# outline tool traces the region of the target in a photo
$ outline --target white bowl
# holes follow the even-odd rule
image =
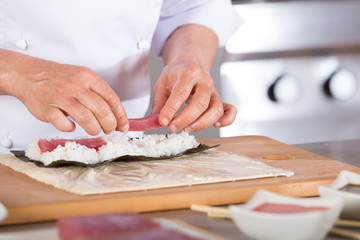
[[[338,190],[349,184],[356,184],[360,185],[360,174],[353,173],[353,172],[342,170],[335,181],[331,184],[327,186],[318,186],[318,190],[321,197],[338,197],[344,200],[344,206],[343,210],[341,214],[341,218],[350,219],[360,219],[360,194],[356,193],[346,192],[347,191]]]
[[[7,211],[5,207],[0,203],[0,222],[5,219],[7,215]]]
[[[288,197],[263,190],[259,190],[248,203],[236,206],[230,206],[230,212],[235,223],[242,232],[253,239],[280,240],[284,239],[301,240],[309,239],[314,240],[319,239],[323,239],[331,228],[341,212],[343,205],[343,201],[338,198],[296,198]],[[305,206],[316,206],[329,208],[328,210],[320,211],[314,211],[303,213],[281,214],[269,213],[254,211],[252,210],[255,208],[265,203],[270,203],[291,204]]]

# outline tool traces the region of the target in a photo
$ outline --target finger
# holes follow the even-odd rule
[[[116,130],[117,125],[117,121],[108,103],[101,97],[97,94],[91,91],[86,91],[79,94],[76,96],[76,100],[77,100],[87,108],[94,114],[105,134],[109,134]]]
[[[92,135],[96,135],[100,133],[101,131],[101,126],[92,111],[74,99],[70,100],[66,100],[58,107],[62,110],[76,121],[88,134]]]
[[[170,123],[169,127],[171,131],[175,132],[186,127],[190,125],[204,113],[208,109],[210,102],[211,97],[209,93],[210,90],[209,87],[204,84],[200,84],[196,86],[196,89],[194,93],[191,97],[191,99],[187,107]]]
[[[193,88],[193,84],[186,83],[186,81],[181,81],[174,85],[168,98],[160,113],[160,123],[165,125],[167,125],[163,123],[165,118],[167,122],[169,122],[171,118],[172,120],[176,114],[180,109],[183,104],[187,101],[191,93]],[[179,129],[178,125],[181,126],[184,120],[181,117],[177,126],[177,124],[173,125],[175,129],[170,129],[172,132],[177,131],[177,129]]]
[[[116,120],[116,128],[114,129],[124,132],[128,131],[129,127],[129,124],[127,115],[125,110],[118,96],[111,88],[108,84],[101,79],[95,83],[90,86],[91,90],[96,93],[100,96],[106,101],[112,112]]]
[[[48,105],[50,106],[46,107],[45,113],[45,117],[47,121],[47,122],[51,123],[54,127],[60,131],[67,132],[71,132],[75,130],[75,124],[69,119],[66,116],[61,110],[54,106]]]
[[[236,107],[232,105],[227,103],[223,103],[224,113],[222,117],[215,122],[214,127],[218,128],[227,126],[233,123],[236,117],[237,111]]]
[[[217,120],[223,116],[224,112],[222,103],[220,99],[217,94],[214,94],[211,99],[209,106],[205,112],[195,121],[188,126],[187,125],[184,129],[185,132],[190,133],[206,129],[207,128],[214,124]]]

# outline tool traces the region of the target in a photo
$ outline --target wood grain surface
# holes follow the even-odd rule
[[[242,137],[200,139],[199,141],[210,145],[220,143],[219,150],[235,152],[264,162],[269,165],[287,170],[294,171],[295,175],[291,177],[279,177],[210,184],[154,190],[86,196],[75,195],[55,188],[31,179],[25,175],[16,172],[4,166],[0,166],[0,201],[8,208],[9,215],[2,224],[10,224],[35,222],[58,219],[63,217],[129,211],[146,212],[173,209],[189,208],[191,204],[219,205],[246,202],[259,189],[265,189],[286,195],[300,197],[318,195],[317,186],[330,184],[342,169],[360,173],[360,168],[345,164],[262,136],[240,136]]]

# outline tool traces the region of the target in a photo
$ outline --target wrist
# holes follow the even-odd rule
[[[34,58],[27,55],[16,52],[10,51],[11,50],[0,49],[0,95],[10,95],[18,98],[25,94],[21,91],[23,84],[21,81],[26,73],[30,69],[34,69],[32,62]]]
[[[209,71],[212,65],[213,60],[216,54],[218,47],[218,41],[217,37],[213,31],[204,26],[199,25],[195,24],[188,24],[182,26],[175,30],[166,42],[163,49],[163,54],[162,54],[165,65],[181,61],[195,64],[204,70]]]
[[[211,67],[211,62],[209,65],[208,63],[205,59],[203,55],[202,50],[201,48],[195,45],[189,45],[184,48],[171,58],[166,59],[165,62],[166,66],[168,64],[180,63],[181,64],[191,64],[195,65],[204,70],[209,71]]]
[[[0,91],[0,95],[10,95],[10,90],[11,84],[9,80],[10,71],[7,63],[9,62],[8,59],[8,51],[3,49],[0,49]]]

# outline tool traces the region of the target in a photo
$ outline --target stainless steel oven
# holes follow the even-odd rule
[[[247,21],[244,25],[227,43],[220,68],[220,84],[222,98],[226,101],[235,104],[238,109],[238,114],[234,124],[220,130],[220,136],[249,135],[264,135],[291,144],[296,143],[360,138],[360,90],[359,86],[360,70],[360,1],[287,1],[282,2],[248,3],[235,5],[238,12]]]

